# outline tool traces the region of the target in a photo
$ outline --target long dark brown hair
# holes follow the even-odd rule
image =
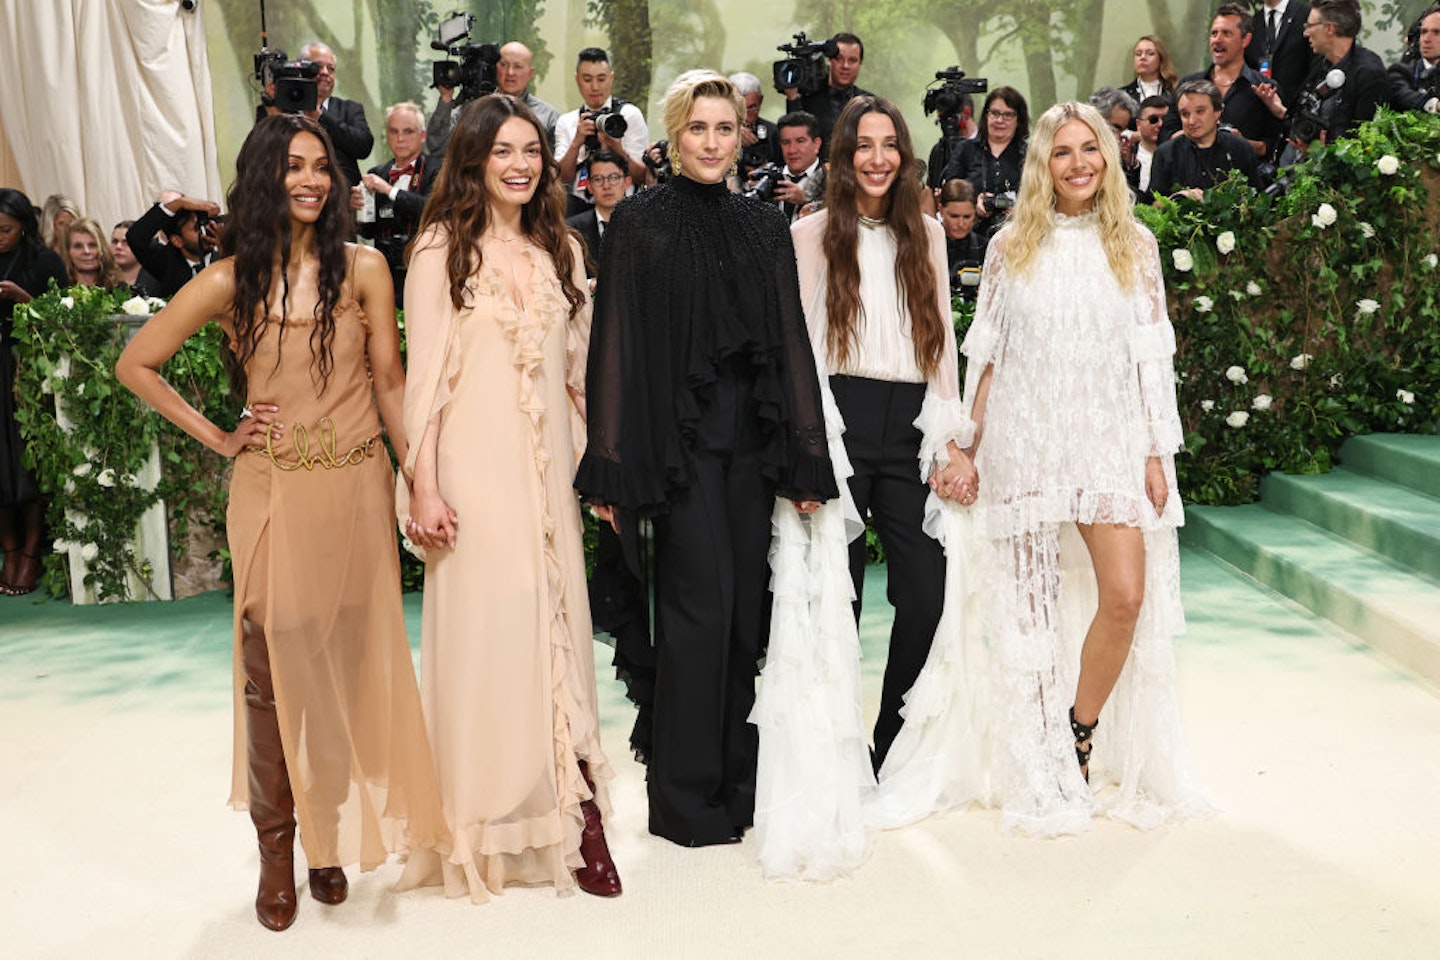
[[[554,158],[537,118],[523,102],[508,95],[494,94],[469,103],[460,115],[448,145],[444,163],[426,203],[415,236],[424,237],[430,227],[442,227],[447,233],[447,270],[451,303],[457,311],[465,305],[467,283],[484,261],[478,241],[491,221],[485,171],[498,131],[509,118],[517,117],[534,126],[539,141],[542,161],[537,189],[522,210],[521,227],[526,236],[550,256],[573,316],[585,302],[586,295],[573,281],[574,256],[568,239],[577,235],[564,224],[565,197]],[[407,257],[415,250],[413,240]]]
[[[319,264],[319,291],[309,343],[313,363],[321,377],[323,394],[333,368],[334,311],[339,301],[347,271],[346,240],[354,228],[348,202],[350,186],[340,168],[332,142],[322,127],[309,117],[287,114],[268,117],[256,124],[242,146],[236,161],[236,178],[227,195],[229,219],[221,238],[221,255],[233,258],[234,293],[231,314],[234,331],[233,346],[226,354],[226,366],[234,389],[240,397],[246,396],[246,368],[267,326],[271,293],[279,271],[281,324],[279,331],[281,349],[288,317],[289,269],[292,257],[292,230],[286,182],[290,142],[301,133],[313,135],[324,145],[332,183],[313,233]]]
[[[940,313],[936,295],[938,280],[931,262],[929,237],[922,208],[923,183],[915,174],[915,154],[905,121],[894,105],[882,98],[863,94],[850,100],[833,126],[826,192],[827,219],[822,243],[828,264],[826,348],[834,369],[842,368],[858,341],[858,320],[861,309],[858,252],[859,211],[857,198],[858,182],[854,163],[860,119],[867,113],[882,113],[894,122],[900,156],[899,170],[889,190],[886,220],[898,247],[894,271],[908,308],[916,362],[927,380],[940,364],[945,336],[952,335]]]

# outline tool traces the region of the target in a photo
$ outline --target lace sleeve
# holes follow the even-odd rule
[[[1175,351],[1175,333],[1167,311],[1158,245],[1153,235],[1141,227],[1138,241],[1140,248],[1140,311],[1135,325],[1130,332],[1130,350],[1137,369],[1142,410],[1148,433],[1151,456],[1172,455],[1183,448],[1184,438],[1177,407],[1173,358]]]
[[[961,448],[970,446],[973,441],[975,426],[969,412],[960,399],[957,349],[953,333],[952,310],[948,282],[948,261],[944,231],[937,221],[928,221],[929,256],[936,281],[937,306],[948,333],[942,340],[942,352],[938,366],[929,378],[921,412],[914,422],[922,437],[918,458],[921,480],[927,480],[932,469],[945,467],[949,461],[947,446],[952,439]]]
[[[974,318],[960,349],[966,357],[965,385],[962,403],[965,431],[956,442],[963,447],[970,447],[974,442],[977,425],[973,419],[973,408],[981,379],[986,369],[997,361],[1002,348],[1005,334],[1005,310],[1006,288],[1009,282],[1005,262],[1006,230],[1002,229],[988,244]]]
[[[778,494],[793,500],[829,500],[838,496],[838,488],[828,450],[823,406],[811,336],[801,304],[796,254],[789,228],[778,216],[775,238],[777,267],[776,276],[780,327],[788,411],[787,468],[778,485]]]

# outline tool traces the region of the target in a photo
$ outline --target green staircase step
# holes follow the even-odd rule
[[[1395,483],[1440,499],[1440,435],[1373,434],[1349,439],[1339,449],[1338,458],[1346,468]]]
[[[1234,507],[1187,507],[1182,542],[1209,551],[1260,582],[1345,629],[1440,686],[1440,586],[1392,562],[1334,536],[1307,521],[1257,505]]]
[[[1273,473],[1265,478],[1262,485],[1262,503],[1273,510],[1290,513],[1440,583],[1440,501],[1408,487],[1339,467],[1326,475],[1302,476]]]

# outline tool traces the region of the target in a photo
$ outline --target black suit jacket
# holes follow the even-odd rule
[[[423,165],[418,183],[412,183],[412,189],[400,189],[393,201],[382,195],[376,197],[377,213],[388,206],[392,209],[393,217],[378,217],[375,223],[360,224],[360,234],[368,239],[373,239],[382,234],[412,236],[419,221],[425,202],[435,183],[443,163],[441,158],[422,154],[420,161]],[[371,168],[368,172],[388,181],[395,162],[391,160]],[[382,226],[390,229],[382,231]]]
[[[1394,106],[1398,109],[1413,110],[1422,110],[1431,97],[1436,95],[1430,92],[1431,87],[1440,83],[1440,65],[1429,69],[1424,60],[1418,57],[1411,60],[1401,60],[1391,65],[1387,72],[1392,88]]]
[[[1252,40],[1245,52],[1246,64],[1259,72],[1262,63],[1269,60],[1269,76],[1277,85],[1283,102],[1287,108],[1291,106],[1302,87],[1314,56],[1303,30],[1311,8],[1307,3],[1290,0],[1279,22],[1274,50],[1266,50],[1268,12],[1262,2],[1254,11]]]
[[[171,297],[192,278],[196,270],[182,252],[162,237],[160,243],[155,242],[160,233],[169,233],[174,227],[175,221],[157,202],[127,230],[127,242],[143,269],[155,279],[151,292],[156,296],[167,299]],[[207,253],[201,266],[209,263],[213,255]]]
[[[329,135],[339,157],[340,168],[347,178],[349,187],[360,183],[359,161],[367,157],[373,148],[374,137],[368,125],[362,104],[332,96],[319,118],[319,122]]]
[[[598,224],[597,214],[593,207],[566,219],[566,224],[580,233],[584,240],[588,257],[586,268],[587,277],[594,278],[600,261],[600,252],[602,239]]]

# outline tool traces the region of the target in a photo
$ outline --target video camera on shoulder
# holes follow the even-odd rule
[[[829,83],[829,69],[828,60],[839,55],[839,48],[835,40],[809,41],[804,31],[792,35],[794,43],[778,45],[777,49],[790,57],[773,63],[773,79],[775,87],[781,93],[793,88],[802,96],[814,95],[826,89]]]
[[[455,102],[459,104],[494,93],[498,89],[496,67],[500,57],[499,45],[491,42],[475,43],[462,42],[468,38],[475,23],[475,16],[468,13],[454,13],[439,24],[436,40],[430,43],[432,49],[444,52],[458,59],[437,61],[432,64],[432,86],[456,89]]]
[[[316,80],[320,69],[319,64],[309,60],[290,60],[283,50],[273,50],[263,47],[254,56],[254,77],[265,91],[273,90],[262,95],[262,106],[274,106],[284,113],[303,113],[315,110],[318,104],[318,88]]]
[[[1307,143],[1315,140],[1330,126],[1323,103],[1344,85],[1346,78],[1345,73],[1338,69],[1331,69],[1317,88],[1301,90],[1285,126],[1285,137]]]
[[[943,120],[947,116],[958,117],[970,96],[987,93],[988,89],[988,78],[969,78],[956,65],[935,72],[935,79],[926,90],[922,104],[925,116],[938,112]]]

